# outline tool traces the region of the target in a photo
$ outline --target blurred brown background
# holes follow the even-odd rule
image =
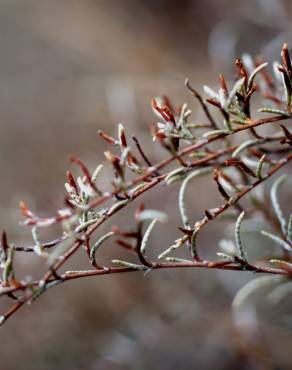
[[[0,156],[1,182],[0,205],[1,228],[7,230],[11,239],[18,243],[31,243],[29,231],[17,224],[20,219],[17,207],[19,199],[24,199],[37,211],[48,215],[63,203],[65,172],[69,165],[68,156],[73,153],[79,156],[93,169],[97,163],[105,161],[102,154],[106,147],[97,136],[98,127],[113,134],[118,122],[123,122],[128,132],[138,134],[153,160],[161,159],[161,153],[148,135],[149,125],[156,120],[151,111],[149,101],[155,96],[166,93],[177,103],[190,102],[194,119],[203,119],[196,103],[190,99],[183,82],[187,76],[199,90],[203,83],[212,85],[221,71],[233,77],[232,61],[234,57],[248,50],[253,55],[261,54],[271,60],[277,57],[283,41],[291,42],[291,2],[276,0],[199,0],[115,0],[0,0]],[[230,304],[235,292],[250,276],[240,274],[185,270],[156,272],[145,275],[133,274],[76,281],[52,290],[31,306],[24,309],[0,330],[0,370],[97,369],[115,370],[142,369],[291,369],[291,318],[284,312],[280,320],[272,309],[266,310],[266,319],[257,320],[255,310],[248,313],[246,320],[254,328],[246,333],[239,332],[232,323]],[[158,190],[144,199],[148,208],[159,208],[173,215],[168,225],[162,225],[153,235],[151,246],[156,254],[178,236],[177,190],[175,186],[161,195]],[[219,197],[200,180],[189,200],[195,217],[200,217],[203,208],[216,206]],[[201,236],[202,254],[214,256],[218,238],[223,236],[218,225],[210,227],[208,235]],[[32,276],[37,277],[45,267],[36,256],[18,256],[17,262],[21,271],[29,271]],[[74,265],[88,268],[82,253],[75,258]],[[113,247],[108,256],[119,254],[118,248]],[[107,172],[103,180],[105,186],[109,178]],[[130,220],[133,215],[124,213]]]

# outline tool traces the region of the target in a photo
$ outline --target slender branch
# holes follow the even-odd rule
[[[44,249],[48,249],[53,247],[57,245],[66,239],[66,236],[62,236],[49,242],[43,243],[42,246]],[[35,252],[35,246],[15,246],[15,251],[24,252]]]
[[[156,269],[169,268],[188,267],[231,270],[244,271],[251,271],[255,273],[262,273],[286,275],[290,276],[292,273],[285,270],[254,266],[249,264],[239,265],[224,261],[217,261],[213,262],[209,261],[194,261],[196,262],[184,263],[155,263],[147,264],[144,268]],[[133,271],[133,268],[105,268],[98,270],[83,271],[60,275],[62,282],[69,280],[88,276],[92,276]],[[292,160],[292,153],[286,158],[284,159],[272,168],[264,179],[259,179],[238,195],[235,200],[236,202],[244,196]],[[26,302],[30,301],[34,293],[32,293],[25,298],[24,298],[12,307],[3,317],[5,321],[13,314],[23,306]],[[55,264],[54,269],[55,270],[62,266],[75,251],[79,248],[83,241],[77,241],[70,250],[66,253],[62,259]],[[215,219],[233,204],[225,203],[223,206],[219,207],[217,211],[212,215],[212,219]],[[47,284],[53,276],[52,271],[48,271],[42,280],[42,284]],[[89,237],[96,229],[100,225],[95,225],[87,231],[86,235]],[[148,186],[153,187],[159,180],[157,178],[147,185]],[[201,227],[207,224],[210,220],[206,217],[202,222]],[[18,289],[23,289],[23,285],[22,287]]]
[[[238,217],[235,228],[236,249],[226,247],[227,253],[217,253],[225,260],[209,261],[200,259],[196,242],[196,236],[209,222],[214,220],[227,211],[232,206],[241,212],[242,208],[239,201],[292,160],[291,145],[292,134],[287,127],[282,126],[282,136],[267,136],[256,132],[255,128],[280,121],[291,119],[292,88],[291,84],[292,68],[288,48],[285,43],[282,52],[282,65],[277,68],[283,76],[283,85],[275,86],[275,93],[282,91],[284,96],[277,100],[277,109],[264,107],[258,111],[277,115],[255,120],[251,119],[251,99],[257,88],[253,83],[255,77],[268,63],[262,63],[253,72],[248,71],[238,58],[235,62],[242,77],[229,89],[223,76],[220,74],[220,88],[218,93],[205,85],[204,90],[210,97],[207,101],[221,111],[224,129],[219,129],[207,105],[201,96],[190,84],[189,79],[185,82],[187,87],[200,104],[210,123],[208,125],[190,124],[188,120],[191,112],[185,103],[177,111],[166,96],[161,99],[162,103],[153,100],[152,107],[161,119],[153,131],[154,137],[172,155],[153,165],[136,137],[132,136],[138,150],[146,165],[141,165],[127,144],[126,134],[123,125],[119,124],[118,140],[101,132],[101,136],[121,154],[117,155],[109,150],[105,152],[106,159],[112,166],[114,173],[111,190],[106,192],[100,191],[96,184],[102,165],[98,165],[92,176],[86,165],[77,157],[71,155],[71,161],[78,165],[83,175],[75,180],[73,174],[68,170],[65,186],[68,194],[65,201],[66,209],[58,210],[53,217],[38,217],[25,203],[21,201],[21,212],[26,219],[24,223],[33,227],[32,234],[35,246],[19,246],[9,243],[6,232],[2,233],[0,260],[2,272],[0,295],[17,300],[6,313],[0,316],[0,325],[11,317],[25,304],[33,301],[50,288],[68,281],[85,277],[136,271],[146,271],[176,268],[202,268],[282,275],[292,277],[291,257],[286,253],[283,260],[272,260],[279,268],[253,264],[245,256],[244,245],[241,241],[240,227],[244,212]],[[91,237],[106,221],[136,199],[160,184],[168,185],[182,180],[179,201],[179,205],[184,225],[178,229],[184,234],[153,261],[144,255],[149,237],[157,221],[165,221],[167,217],[162,211],[146,209],[142,203],[135,213],[136,228],[126,232],[115,226],[93,245]],[[184,197],[188,181],[198,175],[207,174],[212,170],[218,189],[225,202],[219,207],[205,210],[205,216],[192,226],[187,217],[186,203]],[[14,252],[35,252],[42,258],[47,259],[48,269],[41,279],[32,282],[16,280],[14,268]],[[114,242],[136,253],[139,264],[118,260],[111,261],[123,267],[105,267],[95,262],[95,253],[103,242],[115,234],[122,237]],[[88,270],[59,272],[60,268],[84,245],[90,263],[97,268]],[[271,221],[282,225],[281,239],[270,233],[271,238],[291,245],[291,225],[279,211],[280,206],[275,194],[272,199],[277,218],[270,217]],[[40,243],[36,228],[53,225],[62,224],[64,235],[52,241]],[[181,246],[189,247],[194,260],[190,261],[166,256]],[[243,131],[251,133],[258,140],[247,140],[238,145],[232,145],[228,137]],[[269,216],[269,212],[254,195],[252,200],[253,208],[247,215],[252,215],[257,209]],[[204,133],[200,140],[194,132],[196,128],[215,129]],[[231,166],[236,169],[236,175],[225,173],[224,168]],[[109,208],[95,209],[110,200],[115,201]],[[166,171],[166,167],[176,161],[177,167]],[[151,221],[143,235],[143,228],[145,220]],[[279,145],[266,148],[264,144],[278,142]],[[129,170],[137,176],[127,181]],[[50,254],[44,250],[60,245]],[[192,143],[182,147],[185,142]],[[79,219],[81,224],[75,227]],[[163,259],[168,262],[159,262]]]
[[[136,136],[133,135],[132,138],[135,143],[138,150],[141,156],[144,160],[146,164],[150,167],[152,167],[152,164],[144,152]],[[152,172],[157,176],[160,176],[159,172],[157,171]]]
[[[186,86],[192,94],[199,102],[203,110],[211,125],[215,130],[216,128],[217,130],[218,126],[211,114],[207,106],[201,96],[190,84],[189,78],[184,81]]]

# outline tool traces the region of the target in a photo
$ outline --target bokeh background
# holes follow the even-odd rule
[[[104,161],[103,152],[107,146],[98,139],[97,128],[114,134],[118,122],[123,122],[128,133],[138,135],[153,161],[161,159],[161,152],[149,137],[149,125],[156,120],[150,109],[150,99],[164,93],[177,103],[189,102],[195,120],[203,117],[196,103],[191,100],[184,86],[184,79],[188,76],[198,90],[203,83],[212,85],[222,70],[228,78],[234,77],[233,59],[246,51],[273,60],[278,57],[283,41],[292,42],[292,1],[270,0],[114,0],[0,0],[0,213],[1,229],[7,230],[10,239],[21,244],[31,244],[30,233],[19,222],[18,200],[23,199],[39,212],[49,214],[62,205],[66,169],[70,166],[68,157],[72,152],[83,159],[91,169]],[[0,330],[0,370],[14,370],[87,369],[91,370],[174,369],[291,369],[291,318],[285,309],[259,307],[260,315],[252,307],[247,310],[241,329],[233,323],[230,307],[233,295],[251,276],[243,274],[180,270],[151,272],[145,276],[139,273],[79,280],[53,289],[32,305],[24,309]],[[158,208],[172,215],[168,224],[159,226],[151,239],[151,249],[157,254],[178,236],[177,193],[178,187],[156,191],[143,199],[149,208]],[[204,208],[216,206],[219,200],[214,188],[200,179],[189,196],[189,205],[195,217],[200,217]],[[203,256],[214,256],[218,239],[223,237],[221,225],[212,225],[200,240]],[[46,266],[35,256],[17,255],[17,264],[20,271],[37,278]],[[118,257],[122,251],[108,243],[101,258]],[[133,207],[120,218],[115,218],[115,223],[124,225],[131,222]],[[89,267],[81,252],[73,262],[73,266]],[[251,249],[261,242],[252,235],[245,235]],[[102,181],[107,187],[110,173],[105,171]],[[106,223],[102,231],[107,231],[110,225]],[[0,304],[1,310],[7,306],[5,302]]]

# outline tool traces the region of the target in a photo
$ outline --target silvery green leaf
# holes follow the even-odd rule
[[[240,257],[242,260],[247,261],[247,259],[246,252],[245,252],[241,238],[241,226],[243,218],[245,214],[244,212],[245,211],[241,212],[236,222],[235,229],[235,243],[237,251],[238,257]]]
[[[144,254],[146,249],[147,243],[151,233],[155,225],[158,220],[159,219],[153,219],[146,230],[143,236],[141,243],[141,253]]]
[[[208,94],[210,97],[215,99],[219,101],[219,95],[209,87],[205,85],[204,84],[203,88],[206,94]]]
[[[67,192],[70,194],[74,193],[75,195],[75,190],[72,186],[71,187],[69,183],[65,183],[64,185]]]
[[[126,162],[131,149],[129,148],[131,147],[127,147],[123,149],[121,155],[120,160],[120,164],[121,166],[125,165]]]
[[[235,256],[236,254],[236,248],[234,242],[232,240],[222,239],[219,242],[219,246],[222,251],[228,255]]]
[[[279,222],[281,226],[282,232],[285,236],[286,235],[287,229],[287,223],[281,208],[278,198],[278,191],[279,189],[287,179],[287,174],[286,176],[285,174],[281,176],[273,183],[270,194],[272,205]]]
[[[35,244],[34,249],[34,250],[38,255],[46,258],[48,257],[48,253],[47,253],[44,251],[42,243],[40,241],[38,231],[36,226],[34,226],[31,231],[32,232],[32,236]]]
[[[192,256],[195,260],[198,257],[197,244],[196,240],[198,232],[199,232],[199,229],[197,229],[193,231],[190,241],[190,244]]]
[[[185,203],[185,198],[187,186],[190,181],[195,178],[204,175],[209,174],[212,169],[212,167],[206,167],[199,169],[195,170],[188,175],[184,180],[181,186],[179,194],[179,205],[181,216],[184,226],[189,227],[190,223],[187,214]]]
[[[159,253],[158,258],[159,260],[162,259],[166,258],[169,254],[180,246],[181,245],[175,244],[172,245],[160,254]]]
[[[111,214],[115,212],[119,209],[123,207],[127,204],[129,203],[129,199],[125,199],[123,200],[122,200],[118,202],[111,206],[107,213],[107,214]]]
[[[243,154],[242,154],[241,158],[244,163],[248,166],[251,167],[255,167],[255,169],[258,165],[258,160],[254,160],[254,159],[247,156]]]
[[[159,122],[158,121],[157,126],[159,129],[163,129],[163,131],[166,125],[165,123]]]
[[[78,233],[89,227],[90,225],[95,224],[98,219],[96,218],[92,218],[94,219],[91,219],[85,222],[78,226],[75,230],[76,233]]]
[[[263,231],[262,229],[261,234],[267,237],[274,242],[284,249],[291,252],[292,251],[292,247],[285,241],[276,235],[275,235],[264,230]]]
[[[185,179],[186,175],[187,174],[183,174],[179,175],[173,176],[169,179],[168,180],[166,184],[168,185],[168,186],[173,184],[174,183],[179,181],[183,181]]]
[[[223,258],[223,259],[231,262],[234,261],[234,256],[229,255],[225,253],[217,252],[216,255],[217,253],[218,257]]]
[[[184,103],[181,109],[179,120],[178,119],[177,127],[183,127],[185,125],[187,117],[190,115],[191,111],[187,111],[187,105],[188,104]]]
[[[245,80],[244,76],[243,78],[239,79],[235,84],[229,94],[229,96],[227,100],[226,101],[224,109],[227,111],[233,100],[237,92],[241,92],[240,91],[243,86]]]
[[[274,288],[269,294],[267,298],[271,304],[279,304],[283,298],[285,298],[287,295],[292,293],[292,281],[288,281],[288,282],[282,284]]]
[[[264,63],[263,63],[253,70],[253,71],[250,76],[248,80],[248,91],[250,90],[253,84],[254,79],[257,74],[258,73],[269,64],[266,62]]]
[[[249,74],[252,73],[252,72],[255,68],[255,66],[252,58],[250,54],[244,53],[241,58],[243,63],[245,67],[249,73]]]
[[[143,221],[149,219],[156,219],[161,222],[167,222],[168,218],[167,214],[163,212],[157,210],[151,209],[147,209],[141,212],[140,212],[138,217],[140,221]]]
[[[88,184],[84,184],[83,179],[82,181],[81,177],[78,177],[77,179],[77,183],[79,188],[81,192],[85,194],[86,196],[91,197],[95,196],[96,194],[93,188]]]
[[[115,259],[111,261],[112,263],[117,264],[121,266],[126,267],[133,270],[137,270],[144,271],[150,269],[147,266],[136,264],[121,260]]]
[[[131,193],[133,194],[142,189],[146,186],[144,185],[148,185],[146,184],[148,183],[145,182],[141,183],[135,187],[131,189]]]
[[[282,74],[279,70],[278,68],[280,65],[279,63],[275,61],[273,64],[273,68],[274,74],[277,80],[282,83]]]
[[[229,133],[230,135],[230,130],[218,129],[220,130],[215,130],[209,131],[203,134],[202,137],[204,138],[208,138],[221,135],[224,134],[228,135]]]
[[[220,104],[223,109],[224,107],[226,102],[225,93],[223,89],[221,88],[219,89],[219,93],[218,95]]]
[[[288,221],[287,230],[287,237],[288,243],[289,241],[292,245],[292,214],[291,214]]]
[[[267,287],[272,288],[277,285],[282,283],[286,279],[282,276],[261,276],[261,277],[254,279],[250,281],[240,289],[234,298],[232,304],[232,308],[234,312],[241,308],[246,301],[248,300],[251,295],[257,291],[257,290],[262,289]]]
[[[112,232],[109,232],[104,235],[97,240],[90,250],[90,259],[93,265],[96,265],[96,261],[95,256],[96,252],[104,242],[108,239],[113,235],[114,235],[114,232],[110,231]]]
[[[256,177],[261,180],[265,178],[264,177],[262,173],[263,168],[266,157],[266,156],[267,155],[263,154],[258,163],[256,170]]]
[[[187,238],[183,237],[181,238],[176,240],[175,243],[168,248],[164,251],[158,256],[158,259],[164,259],[166,257],[173,251],[180,247],[185,243],[186,239]]]
[[[104,166],[100,164],[100,165],[97,166],[92,176],[92,182],[94,182],[98,179],[97,178],[101,171],[103,167]]]
[[[232,154],[233,159],[234,158],[237,157],[240,153],[246,149],[257,145],[262,143],[264,141],[261,139],[251,139],[253,140],[248,140],[244,142],[236,148]]]
[[[179,167],[172,171],[168,173],[169,174],[165,177],[165,181],[167,184],[168,180],[169,180],[174,176],[185,173],[186,171],[185,167]]]
[[[291,115],[291,114],[285,111],[277,109],[265,107],[266,108],[262,108],[258,109],[258,112],[269,113],[282,115],[286,117],[290,117]]]

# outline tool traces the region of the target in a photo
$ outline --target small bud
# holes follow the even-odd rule
[[[116,140],[112,137],[100,130],[98,130],[98,133],[102,139],[103,139],[110,144],[114,144],[114,145],[116,144]]]
[[[127,147],[127,143],[126,139],[125,132],[123,125],[120,123],[118,126],[118,132],[119,140],[121,148],[125,148]]]

